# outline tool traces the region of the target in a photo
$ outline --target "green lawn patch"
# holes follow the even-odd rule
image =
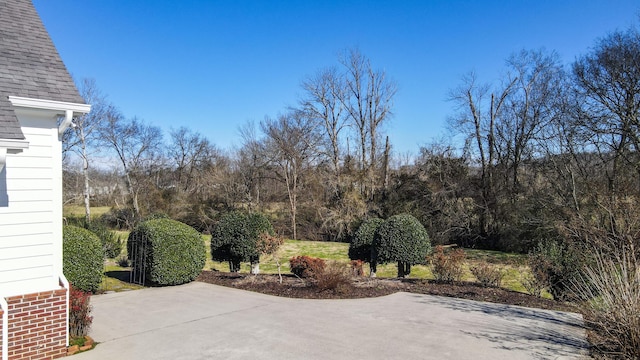
[[[85,217],[85,210],[84,206],[78,205],[65,205],[63,208],[63,216],[68,217]],[[108,212],[112,208],[108,206],[104,206],[100,207],[90,207],[91,215],[91,219],[97,218]]]
[[[296,240],[287,239],[276,256],[262,256],[260,266],[261,273],[274,274],[278,272],[276,257],[280,259],[282,273],[290,273],[288,261],[291,257],[305,255],[344,263],[347,267],[350,261],[348,257],[348,244],[344,243]],[[527,255],[494,251],[473,249],[465,249],[466,258],[463,281],[476,281],[469,268],[483,261],[499,267],[506,273],[501,286],[506,289],[521,292],[526,292],[521,280],[524,275],[530,273],[527,264]],[[129,269],[120,267],[111,262],[106,268],[101,290],[123,291],[141,288],[142,286],[128,283],[128,273]],[[229,271],[229,265],[225,262],[212,261],[210,251],[210,235],[201,235],[207,250],[207,259],[203,270]],[[425,265],[414,265],[408,278],[425,279],[434,279],[429,266]],[[395,278],[397,274],[397,264],[392,263],[378,266],[377,277]],[[250,265],[243,262],[240,273],[250,273]],[[129,235],[128,231],[116,231],[125,240]],[[365,273],[369,275],[369,268],[365,265]],[[545,293],[543,297],[550,298],[550,295]],[[122,256],[126,256],[125,249]]]

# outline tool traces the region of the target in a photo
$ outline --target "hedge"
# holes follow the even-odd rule
[[[223,215],[213,228],[211,243],[211,253],[213,261],[228,261],[232,272],[239,271],[239,266],[241,262],[250,262],[255,263],[259,262],[259,256],[257,244],[260,234],[267,233],[274,236],[274,230],[268,218],[264,214],[258,213],[246,213],[238,211],[233,211]]]
[[[371,245],[372,245],[375,233],[378,227],[385,221],[379,218],[371,218],[364,221],[360,226],[355,233],[349,246],[348,255],[350,260],[361,260],[365,262],[371,262]]]
[[[165,218],[143,221],[130,233],[127,243],[127,250],[135,273],[142,274],[143,270],[147,280],[159,285],[177,285],[192,281],[202,272],[206,259],[206,252],[203,240],[198,232],[187,225],[177,221]],[[135,252],[140,255],[133,259]]]
[[[63,227],[63,272],[68,281],[76,288],[88,292],[94,292],[98,290],[101,283],[104,266],[104,254],[101,240],[92,232],[86,229],[75,226],[68,225]]]

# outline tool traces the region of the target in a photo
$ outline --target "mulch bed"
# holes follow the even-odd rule
[[[352,280],[350,284],[343,284],[333,289],[321,289],[312,282],[287,274],[282,276],[282,285],[279,281],[278,275],[266,274],[254,275],[243,273],[230,273],[214,271],[203,271],[197,279],[202,282],[283,297],[310,299],[352,299],[385,296],[399,291],[459,298],[535,308],[564,311],[578,311],[575,307],[569,304],[540,298],[526,294],[493,287],[483,287],[470,282],[439,283],[431,280],[413,279],[396,279],[357,277]]]

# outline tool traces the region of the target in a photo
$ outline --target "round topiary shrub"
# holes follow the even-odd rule
[[[228,261],[230,266],[230,271],[235,272],[239,271],[241,262],[251,262],[253,266],[252,270],[253,274],[258,272],[257,264],[259,263],[259,251],[257,246],[260,235],[266,233],[270,235],[274,235],[274,230],[268,218],[264,214],[258,213],[246,213],[238,211],[235,211],[224,214],[212,229],[211,250],[212,259],[216,261]]]
[[[206,260],[206,252],[203,240],[198,232],[187,225],[171,219],[162,218],[142,222],[130,233],[127,243],[127,249],[133,268],[134,274],[143,274],[147,280],[159,285],[176,285],[186,283],[195,279],[201,272]]]
[[[355,233],[349,246],[348,255],[351,260],[361,260],[365,262],[371,262],[371,245],[372,245],[375,233],[378,227],[385,221],[379,218],[371,218],[364,221],[360,226]]]
[[[93,292],[97,291],[100,285],[102,278],[104,266],[104,254],[101,240],[92,232],[86,229],[68,225],[63,227],[63,272],[68,281],[76,288],[86,292]]]
[[[425,263],[431,248],[429,237],[423,225],[414,217],[408,214],[399,214],[391,217],[382,223],[375,232],[374,239],[372,246],[372,263],[386,263],[398,261],[398,276],[403,277],[410,274],[410,265]]]

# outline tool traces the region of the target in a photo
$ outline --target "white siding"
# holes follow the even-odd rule
[[[17,111],[24,135],[29,143],[29,148],[21,153],[8,155],[4,174],[6,182],[0,181],[0,191],[5,193],[9,204],[0,204],[0,291],[5,295],[34,292],[54,288],[58,285],[58,277],[62,270],[61,191],[61,147],[58,140],[56,119],[49,116],[43,117],[35,113]]]

